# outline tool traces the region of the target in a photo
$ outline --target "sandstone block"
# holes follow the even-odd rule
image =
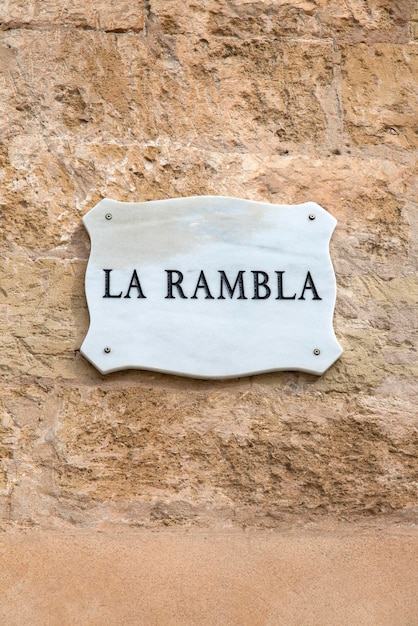
[[[29,4],[23,0],[5,0],[0,9],[0,21],[3,29],[11,29],[28,26],[32,28],[50,28],[64,25],[68,27],[114,31],[127,30],[140,31],[144,28],[145,6],[125,0],[115,3],[110,0],[101,0],[97,1],[89,0],[35,0]]]
[[[357,47],[344,48],[342,53],[343,101],[345,112],[345,128],[354,143],[361,146],[384,144],[392,145],[399,148],[412,149],[417,147],[415,93],[418,76],[417,45],[413,44],[402,47],[382,44],[369,47],[364,45]]]
[[[65,137],[83,143],[154,141],[163,137],[182,137],[182,142],[202,146],[210,145],[219,150],[244,147],[267,140],[277,146],[282,141],[324,142],[326,138],[326,118],[321,101],[324,90],[332,90],[332,42],[281,41],[264,39],[249,42],[225,38],[195,45],[185,36],[180,37],[168,45],[156,39],[152,47],[135,35],[112,35],[89,31],[63,31],[51,41],[36,31],[16,31],[3,37],[3,43],[10,57],[5,75],[4,106],[14,124],[4,123],[2,130],[9,139],[30,137],[29,144],[35,148],[38,133],[48,140]],[[59,194],[72,184],[66,172],[49,162],[49,173]],[[23,167],[24,156],[29,157],[29,147],[21,155],[15,139],[15,167]],[[50,68],[46,74],[43,69],[46,65]]]
[[[277,404],[277,390],[262,380],[254,387],[248,382],[224,384],[222,390],[213,384],[185,385],[180,382],[172,389],[114,381],[91,389],[80,387],[58,389],[41,412],[45,414],[32,437],[32,453],[46,473],[20,474],[13,493],[13,509],[22,519],[43,520],[46,512],[56,525],[72,519],[98,524],[104,515],[113,522],[155,526],[200,523],[212,525],[217,517],[229,523],[273,527],[294,518],[318,520],[325,514],[360,517],[366,514],[395,514],[404,521],[413,517],[416,498],[416,466],[414,454],[418,434],[414,420],[415,409],[404,400],[402,424],[398,418],[400,404],[378,401],[370,402],[364,394],[349,403],[334,394],[324,395],[312,388],[312,377],[305,377],[306,391],[300,394],[301,379],[296,387],[288,377],[287,395]],[[60,406],[60,424],[51,431],[51,418],[54,406]],[[25,468],[25,457],[21,458],[20,472]],[[48,439],[50,448],[41,444]]]
[[[278,38],[282,37],[321,38],[333,38],[337,42],[347,42],[351,43],[389,41],[396,43],[408,41],[408,23],[411,18],[414,4],[412,0],[404,0],[394,4],[389,0],[379,0],[372,5],[364,0],[353,0],[344,4],[334,0],[298,0],[292,3],[271,1],[251,2],[240,0],[197,3],[192,1],[182,2],[175,0],[151,0],[150,13],[154,30],[160,29],[166,34],[173,35],[186,33],[204,38],[213,37],[235,37],[239,38],[256,37]]]

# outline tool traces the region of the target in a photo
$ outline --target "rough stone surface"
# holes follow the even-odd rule
[[[418,210],[417,197],[417,8],[413,0],[387,0],[209,1],[148,0],[143,2],[11,1],[0,2],[0,223],[1,227],[0,338],[1,346],[0,525],[9,532],[14,528],[128,528],[285,529],[345,521],[353,527],[416,524],[418,511],[417,308]],[[318,202],[340,221],[330,246],[339,286],[334,328],[345,354],[322,378],[282,372],[226,382],[196,381],[137,371],[102,376],[78,353],[89,324],[83,282],[90,244],[81,219],[102,197],[136,201],[201,194],[228,195],[279,203]]]

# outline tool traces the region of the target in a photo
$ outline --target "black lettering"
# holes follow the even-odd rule
[[[276,299],[290,300],[294,300],[296,297],[296,293],[292,296],[284,296],[283,291],[283,277],[284,271],[276,271],[277,276],[278,280],[278,295]]]
[[[244,286],[243,277],[244,271],[239,271],[234,284],[232,288],[224,271],[219,270],[220,275],[220,294],[218,299],[225,299],[225,296],[223,294],[223,287],[225,286],[231,300],[238,285],[239,291],[239,295],[237,299],[247,299],[244,292]]]
[[[254,295],[252,299],[265,299],[270,298],[271,290],[267,283],[268,283],[269,277],[267,273],[263,271],[252,271],[254,278]],[[265,291],[264,295],[260,295],[260,287],[263,287]],[[260,275],[263,277],[260,283]]]
[[[103,297],[104,298],[121,298],[122,294],[122,292],[121,291],[119,295],[114,295],[110,294],[110,272],[114,270],[111,269],[102,269],[105,273],[105,293]]]
[[[182,288],[180,285],[183,280],[183,276],[182,272],[175,270],[165,270],[167,274],[167,295],[164,299],[174,299],[175,297],[173,294],[173,287],[176,287],[179,295],[182,299],[187,299],[187,297],[184,293]],[[177,274],[177,280],[173,282],[173,273]]]
[[[305,282],[302,292],[301,297],[300,295],[299,300],[305,300],[304,295],[305,291],[309,288],[312,292],[312,296],[313,294],[312,300],[323,300],[319,296],[311,275],[309,271],[308,271]]]
[[[191,299],[197,299],[197,293],[198,289],[203,289],[205,292],[205,299],[214,299],[210,292],[206,279],[205,275],[203,271],[201,271],[199,277],[195,290],[195,291]]]
[[[138,290],[138,294],[137,298],[146,298],[146,297],[143,293],[139,280],[136,270],[134,269],[129,286],[128,290],[124,298],[130,298],[130,291],[132,288],[136,288]]]

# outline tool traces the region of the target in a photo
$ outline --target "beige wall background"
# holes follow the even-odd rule
[[[418,486],[417,278],[418,224],[416,172],[418,7],[413,0],[181,1],[1,0],[0,5],[0,100],[1,334],[0,519],[5,553],[3,611],[5,623],[27,624],[26,608],[36,624],[56,624],[418,624],[416,574],[409,557],[416,549]],[[83,283],[90,243],[81,219],[103,196],[129,202],[202,194],[227,195],[278,203],[318,202],[339,220],[330,247],[339,287],[334,328],[345,353],[322,378],[289,371],[222,382],[201,381],[134,370],[102,376],[78,353],[89,323]],[[339,548],[329,548],[329,564],[341,563],[327,580],[338,596],[348,540],[366,531],[359,569],[349,569],[350,586],[364,579],[365,612],[350,613],[355,603],[342,601],[326,614],[328,583],[306,603],[306,613],[281,613],[271,607],[280,582],[274,573],[260,584],[261,569],[251,570],[247,592],[230,589],[241,613],[217,610],[220,591],[243,574],[236,560],[225,571],[212,554],[227,555],[228,536],[238,543],[232,552],[252,562],[247,535],[256,532],[264,556],[281,547],[287,532],[299,533],[318,550],[310,555],[295,548],[283,571],[308,571],[324,549],[308,532],[335,537]],[[75,580],[87,561],[98,568],[118,537],[122,553],[130,544],[145,578],[155,565],[153,554],[167,560],[167,587],[183,566],[183,602],[171,613],[161,609],[167,600],[155,595],[149,613],[120,612],[141,595],[134,574],[122,569],[135,592],[126,599],[115,583],[109,592],[114,601],[83,605],[55,589],[56,606],[49,602],[51,588],[42,576],[46,566],[60,578],[65,559],[72,554]],[[211,592],[192,587],[193,572],[186,564],[191,545],[213,585]],[[367,574],[370,551],[376,556],[380,544],[388,575]],[[257,586],[273,590],[257,614],[250,612]],[[387,551],[375,538],[381,533],[395,534],[398,550]],[[28,572],[39,580],[38,605],[29,603]],[[172,543],[190,541],[180,555],[158,545],[167,535]],[[302,575],[295,584],[300,599],[308,589]],[[291,592],[281,600],[283,607],[298,606]],[[204,546],[200,534],[220,539]],[[89,597],[103,597],[86,582]],[[379,575],[396,594],[384,592]],[[152,556],[141,560],[145,541]],[[22,564],[28,549],[34,557]]]

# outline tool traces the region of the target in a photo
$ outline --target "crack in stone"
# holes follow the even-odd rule
[[[64,30],[91,31],[100,33],[119,34],[123,34],[142,33],[144,29],[135,27],[123,28],[100,28],[92,26],[88,24],[59,24],[55,25],[41,24],[28,24],[24,23],[8,24],[0,23],[0,32],[18,31],[21,30],[47,32],[52,32],[63,29]]]

